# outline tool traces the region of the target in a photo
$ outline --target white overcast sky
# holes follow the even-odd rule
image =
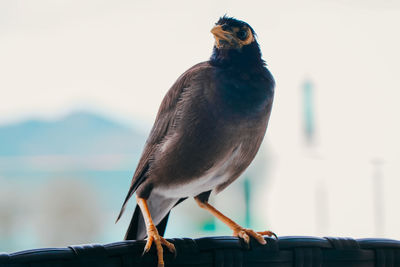
[[[77,109],[95,110],[132,124],[139,121],[151,124],[162,98],[171,85],[180,74],[195,63],[208,59],[214,41],[210,29],[218,17],[226,13],[246,21],[251,24],[258,34],[264,57],[277,81],[276,96],[269,135],[277,140],[273,142],[292,150],[293,142],[301,142],[301,117],[302,113],[300,86],[305,79],[311,79],[316,87],[315,101],[318,132],[318,142],[325,145],[325,149],[335,149],[344,144],[352,146],[346,149],[382,156],[396,152],[392,148],[400,133],[398,125],[400,78],[399,64],[400,60],[400,1],[349,1],[335,0],[275,1],[102,1],[95,0],[77,1],[25,1],[3,0],[0,4],[0,124],[32,117],[57,117]],[[280,138],[285,133],[297,133],[293,138]]]
[[[34,117],[55,118],[77,109],[94,110],[133,124],[139,121],[149,126],[165,93],[180,74],[191,66],[209,58],[214,40],[209,30],[219,17],[226,13],[248,22],[257,32],[264,57],[277,81],[276,97],[266,142],[281,161],[276,175],[282,181],[293,178],[299,170],[292,167],[303,152],[301,129],[302,113],[300,86],[305,79],[311,79],[315,85],[318,156],[329,160],[330,164],[341,165],[356,158],[358,163],[352,165],[354,170],[364,168],[375,158],[382,158],[387,164],[386,175],[399,181],[400,121],[400,66],[400,1],[377,0],[231,1],[159,1],[39,0],[33,1],[1,0],[0,6],[0,124]],[[400,184],[393,183],[397,189]]]

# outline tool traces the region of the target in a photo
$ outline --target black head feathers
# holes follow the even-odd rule
[[[254,29],[250,25],[243,21],[225,15],[219,19],[211,31],[215,38],[215,43],[212,55],[210,59],[211,64],[219,66],[234,66],[241,69],[252,67],[264,67],[265,63],[262,59],[261,53]]]

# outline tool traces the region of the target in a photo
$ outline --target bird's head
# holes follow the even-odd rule
[[[211,30],[211,32],[214,36],[215,40],[213,55],[211,57],[211,62],[218,64],[240,63],[241,65],[256,64],[264,65],[264,62],[261,58],[261,52],[256,39],[256,34],[250,25],[243,21],[232,18],[234,17],[222,16]]]
[[[254,35],[254,30],[248,24],[244,22],[230,17],[225,16],[220,18],[216,24],[212,29],[211,32],[214,36],[215,40],[215,47],[218,49],[234,49],[239,50],[248,45],[256,41]]]

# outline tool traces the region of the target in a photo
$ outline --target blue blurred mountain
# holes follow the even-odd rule
[[[145,141],[145,137],[141,132],[101,116],[87,112],[77,112],[56,121],[30,120],[10,125],[6,125],[0,126],[0,156],[16,156],[55,155],[87,155],[110,154],[137,154],[141,152]]]

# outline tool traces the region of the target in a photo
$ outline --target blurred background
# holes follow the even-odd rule
[[[242,225],[261,230],[271,229],[279,235],[302,235],[400,238],[400,216],[398,210],[400,199],[400,129],[399,125],[400,55],[400,5],[398,1],[359,0],[247,1],[126,1],[2,0],[0,7],[0,251],[10,252],[23,249],[122,240],[135,204],[133,200],[119,224],[114,224],[148,134],[163,96],[179,75],[194,64],[209,59],[214,41],[210,29],[220,16],[227,14],[246,21],[256,30],[264,57],[277,82],[274,106],[267,134],[259,154],[249,170],[231,186],[210,201]],[[188,200],[173,210],[166,233],[166,237],[195,237],[211,235],[231,235],[230,230],[198,207],[193,200]]]

